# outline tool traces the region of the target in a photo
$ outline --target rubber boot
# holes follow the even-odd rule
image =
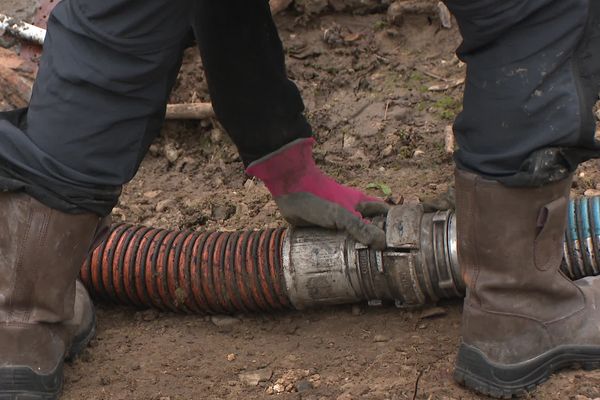
[[[95,316],[93,306],[85,289],[76,279],[82,263],[92,244],[95,234],[100,226],[100,218],[93,214],[69,215],[49,208],[25,194],[0,192],[0,400],[56,400],[62,391],[64,358],[74,357],[87,346],[95,331]]]
[[[500,398],[524,395],[549,378],[552,373],[562,368],[578,365],[586,369],[600,367],[600,290],[600,278],[587,278],[574,282],[568,279],[560,270],[563,254],[563,244],[571,178],[537,188],[509,188],[495,181],[487,180],[477,175],[457,170],[456,179],[458,250],[459,261],[467,288],[463,311],[462,340],[457,359],[455,378],[458,382],[480,393]]]

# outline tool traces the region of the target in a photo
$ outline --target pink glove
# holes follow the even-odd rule
[[[315,164],[312,153],[312,147],[315,141],[312,137],[307,139],[299,139],[251,164],[245,172],[262,180],[271,193],[283,216],[291,225],[302,226],[319,226],[330,229],[345,230],[358,241],[377,249],[383,249],[387,246],[383,230],[362,219],[363,217],[386,214],[389,207],[379,199],[368,196],[357,190],[341,185],[321,171]]]

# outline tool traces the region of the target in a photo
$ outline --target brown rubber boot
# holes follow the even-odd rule
[[[571,178],[539,188],[510,188],[473,174],[457,170],[456,181],[458,244],[459,261],[467,287],[467,296],[464,302],[462,333],[463,337],[457,359],[455,378],[458,382],[481,393],[499,398],[523,395],[548,379],[553,372],[562,368],[578,365],[588,370],[600,366],[600,278],[587,278],[574,282],[565,277],[560,270]]]
[[[12,400],[57,399],[62,389],[64,358],[73,357],[85,347],[95,333],[95,316],[93,306],[85,289],[76,279],[83,261],[91,246],[95,234],[100,225],[99,217],[92,214],[70,215],[48,208],[27,195],[18,193],[0,193],[0,400]]]

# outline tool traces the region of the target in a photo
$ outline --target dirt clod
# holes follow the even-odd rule
[[[257,386],[260,382],[264,382],[270,380],[273,374],[272,370],[268,369],[261,369],[253,371],[246,372],[239,374],[240,381],[246,385],[251,386]]]

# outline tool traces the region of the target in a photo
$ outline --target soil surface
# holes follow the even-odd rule
[[[239,315],[236,319],[184,316],[98,304],[98,334],[82,357],[67,367],[64,400],[92,399],[101,400],[268,399],[339,400],[362,399],[478,399],[451,380],[456,349],[460,339],[461,301],[439,304],[435,310],[399,310],[391,307],[345,306],[273,315]],[[445,149],[445,133],[459,111],[465,67],[453,54],[461,39],[457,29],[443,29],[435,16],[425,14],[406,16],[400,27],[388,24],[385,14],[353,15],[336,13],[310,17],[290,10],[276,17],[286,52],[289,74],[300,88],[319,144],[316,153],[319,165],[338,180],[383,197],[389,187],[391,202],[414,202],[446,191],[452,180],[452,157]],[[168,122],[152,146],[135,179],[126,188],[114,215],[114,220],[174,229],[190,228],[200,231],[257,229],[285,224],[263,185],[245,176],[234,147],[215,121],[196,122]],[[600,372],[567,371],[553,378],[530,396],[537,399],[583,399],[600,397]],[[198,52],[189,49],[171,102],[209,101]],[[597,164],[583,165],[572,194],[596,189]]]

